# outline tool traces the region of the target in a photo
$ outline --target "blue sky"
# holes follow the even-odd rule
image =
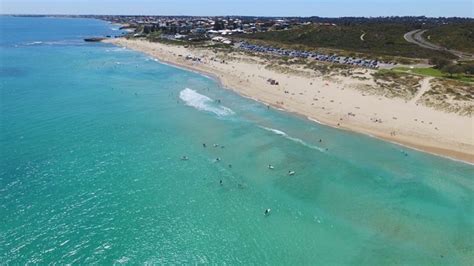
[[[474,11],[474,0],[0,0],[0,13],[7,14],[129,14],[158,15],[249,15],[272,16],[320,16],[327,17],[350,16],[378,16],[401,15],[452,16],[473,17]]]

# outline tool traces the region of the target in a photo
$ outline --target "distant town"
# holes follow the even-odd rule
[[[136,37],[142,36],[159,31],[168,35],[172,35],[179,39],[195,40],[210,39],[216,36],[227,36],[239,34],[250,34],[261,32],[285,30],[289,30],[295,27],[313,24],[331,27],[331,26],[370,23],[416,24],[429,26],[473,21],[469,18],[446,18],[442,17],[438,18],[433,18],[421,16],[407,17],[376,17],[372,18],[360,17],[327,18],[319,17],[265,17],[231,16],[220,17],[208,16],[199,17],[193,16],[138,16],[116,15],[65,15],[59,17],[78,17],[99,19],[122,25],[121,29],[126,29],[133,30]]]
[[[348,17],[334,18],[312,17],[261,17],[239,16],[143,16],[114,15],[69,15],[65,17],[74,17],[100,19],[117,25],[123,32],[116,36],[91,36],[87,41],[99,41],[103,38],[121,37],[134,38],[144,38],[153,42],[167,41],[187,44],[210,43],[226,45],[249,52],[264,53],[293,58],[305,58],[333,63],[357,66],[367,68],[392,67],[400,63],[404,65],[438,62],[442,59],[470,61],[474,60],[471,46],[464,36],[474,25],[474,20],[470,18],[446,17],[433,18],[424,16],[402,17]],[[459,68],[451,70],[464,71]]]
[[[181,39],[190,41],[207,40],[220,36],[224,37],[233,35],[282,30],[287,30],[296,26],[305,25],[313,23],[310,19],[296,18],[278,18],[256,17],[191,17],[183,16],[172,17],[150,16],[92,16],[92,17],[123,25],[122,29],[130,29],[134,31],[134,37],[144,37],[151,33],[159,31],[163,33],[162,38],[171,39]],[[230,44],[230,41],[226,38],[217,38],[216,40]],[[323,22],[320,24],[330,26],[335,23]]]
[[[157,31],[161,31],[167,34],[173,34],[180,38],[194,40],[208,39],[218,35],[227,36],[237,34],[249,34],[261,32],[284,30],[288,30],[298,26],[313,24],[325,26],[334,26],[344,24],[365,23],[370,22],[375,23],[379,22],[388,23],[394,23],[432,25],[452,23],[473,20],[466,18],[439,18],[417,17],[388,17],[370,18],[350,17],[344,18],[296,17],[248,17],[244,16],[210,17],[178,16],[95,16],[81,16],[105,20],[114,23],[125,25],[123,29],[135,29],[137,36],[141,34],[145,35]]]

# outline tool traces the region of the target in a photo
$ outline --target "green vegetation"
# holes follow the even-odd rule
[[[433,68],[414,68],[402,67],[398,67],[393,69],[394,71],[398,71],[407,73],[411,73],[425,76],[438,77],[443,77],[444,75],[444,73],[437,69]]]
[[[225,51],[229,52],[233,51],[232,46],[227,44],[218,43],[214,43],[206,46],[208,48],[209,48],[221,51]]]
[[[418,68],[398,67],[391,70],[394,72],[414,74],[418,75],[425,76],[440,78],[451,79],[466,82],[474,82],[474,76],[469,74],[460,73],[462,68],[461,66],[449,64],[441,69],[433,68]],[[450,69],[454,66],[456,69]],[[451,70],[456,70],[452,72]]]
[[[305,62],[304,68],[319,72],[319,73],[324,76],[331,75],[329,76],[339,75],[344,76],[346,77],[351,75],[352,73],[353,68],[347,65],[337,64],[333,64],[327,63],[327,64],[315,61],[308,61],[310,62]]]
[[[152,32],[148,34],[147,33],[147,38],[148,40],[154,42],[152,41],[156,41],[160,39],[162,32],[160,31],[154,31]]]
[[[192,41],[181,39],[180,40],[176,39],[169,39],[158,37],[152,38],[154,37],[149,37],[152,35],[148,35],[147,38],[149,40],[153,42],[156,42],[171,45],[182,46],[189,47],[187,46],[194,47],[201,47],[206,46],[207,42],[201,41]]]
[[[466,52],[474,54],[474,22],[465,22],[461,23],[454,23],[442,25],[433,28],[424,33],[424,37],[429,41],[439,45],[447,48]]]
[[[414,44],[409,43],[402,37],[405,33],[416,28],[415,26],[402,24],[376,23],[366,23],[364,24],[357,24],[330,26],[326,25],[307,25],[294,28],[290,30],[263,32],[242,36],[249,40],[258,40],[263,41],[268,44],[281,44],[305,47],[308,48],[322,48],[337,49],[365,54],[370,57],[390,56],[394,56],[410,58],[426,58],[439,57],[453,60],[454,56],[448,53],[422,48]]]

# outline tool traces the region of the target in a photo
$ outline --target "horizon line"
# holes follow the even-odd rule
[[[307,16],[289,16],[255,15],[191,15],[160,15],[156,14],[152,15],[148,14],[78,14],[56,13],[0,13],[0,16],[139,16],[162,17],[255,17],[278,18],[330,18],[334,19],[341,18],[390,18],[398,17],[403,18],[411,17],[438,18],[453,18],[470,19],[474,19],[474,17],[450,16],[438,16],[416,15],[399,15],[377,16],[328,16],[326,17],[317,15]]]

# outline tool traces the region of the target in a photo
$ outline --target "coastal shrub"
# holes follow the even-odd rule
[[[451,61],[444,58],[438,57],[434,57],[429,60],[430,65],[431,64],[435,66],[434,67],[437,69],[440,69],[447,65],[448,65],[452,62]]]
[[[471,85],[461,81],[445,79],[433,79],[430,83],[431,89],[425,92],[417,102],[426,106],[445,111],[457,113],[463,115],[472,116],[472,112],[474,107],[473,100],[474,102],[474,92]]]
[[[462,22],[445,24],[430,28],[424,35],[427,39],[429,37],[430,42],[432,42],[441,46],[446,47],[449,49],[453,49],[470,53],[474,53],[474,22],[471,20]]]
[[[299,26],[286,31],[272,31],[243,35],[242,38],[254,41],[258,41],[275,45],[289,45],[294,47],[301,46],[308,48],[327,48],[344,50],[350,53],[362,53],[371,57],[386,56],[393,56],[413,58],[430,58],[435,56],[450,59],[456,58],[451,54],[444,51],[437,51],[424,48],[408,42],[403,38],[404,34],[417,28],[410,24],[388,23],[362,23],[364,24],[341,25],[321,25],[315,24]],[[364,41],[359,40],[362,32],[365,32]]]

